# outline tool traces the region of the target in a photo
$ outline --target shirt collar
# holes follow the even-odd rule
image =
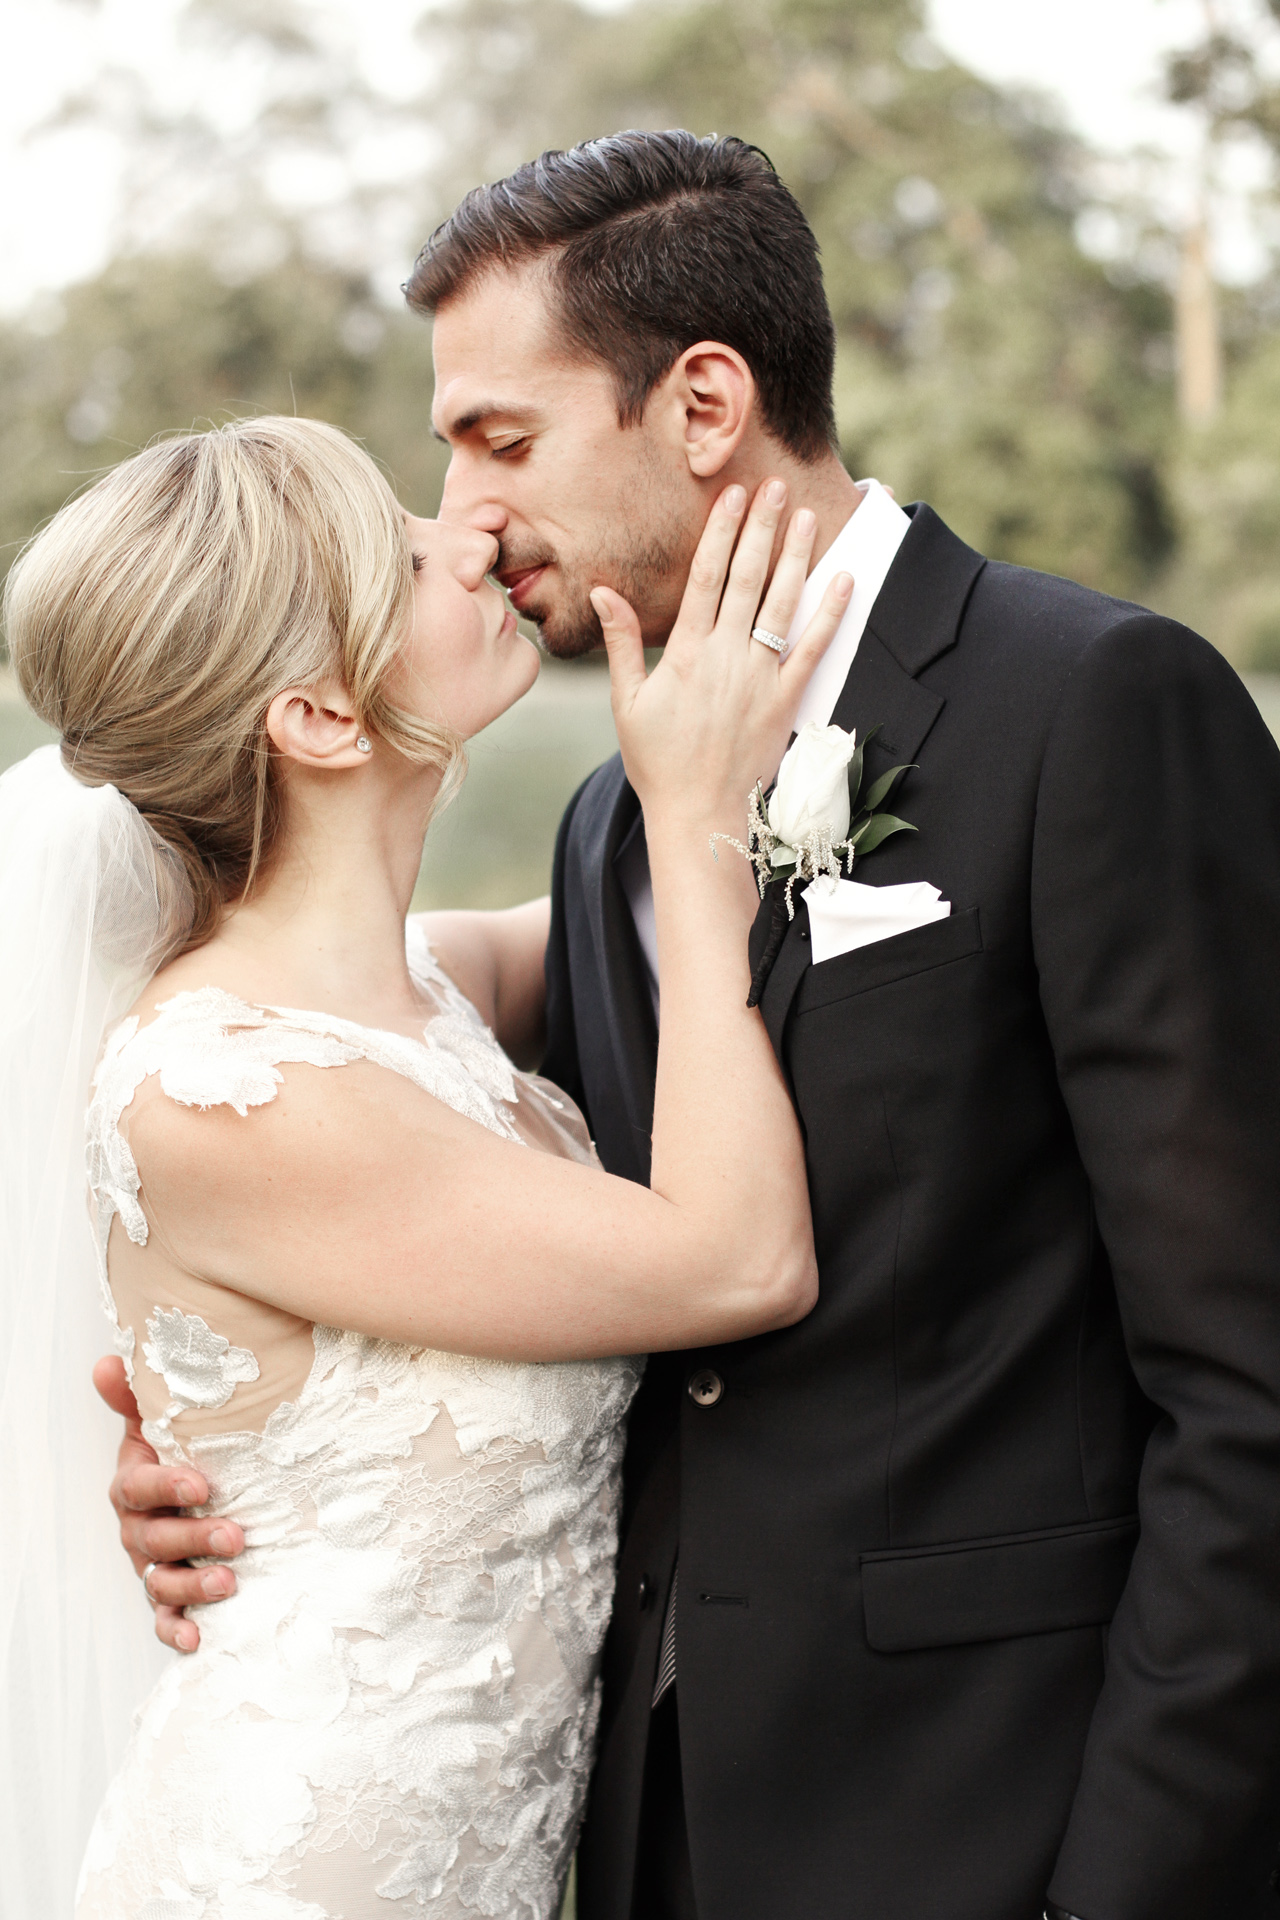
[[[878,481],[870,478],[857,483],[864,498],[810,573],[787,637],[794,645],[815,613],[828,584],[837,572],[846,571],[853,575],[855,588],[844,618],[804,693],[795,723],[797,732],[805,723],[829,724],[873,607],[911,521]]]

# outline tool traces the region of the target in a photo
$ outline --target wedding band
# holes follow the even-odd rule
[[[149,1578],[158,1563],[152,1561],[147,1565],[142,1577],[142,1583],[148,1599],[154,1606],[160,1604],[151,1592],[149,1585]]]
[[[786,649],[787,643],[785,637],[781,637],[762,626],[756,625],[751,631],[751,638],[759,642],[780,656]]]

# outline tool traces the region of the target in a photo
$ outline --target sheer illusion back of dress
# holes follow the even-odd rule
[[[429,1912],[436,1920],[553,1920],[576,1833],[594,1746],[598,1657],[611,1603],[623,1420],[639,1375],[633,1360],[526,1365],[419,1350],[307,1322],[195,1277],[159,1287],[123,1244],[147,1245],[140,1173],[126,1140],[128,1106],[151,1075],[166,1097],[200,1109],[228,1105],[242,1114],[275,1098],[287,1063],[335,1069],[361,1060],[401,1075],[495,1134],[586,1163],[594,1156],[579,1114],[546,1083],[516,1072],[476,1013],[435,964],[419,927],[409,924],[410,971],[432,1011],[419,1041],[312,1013],[249,1006],[214,988],[177,995],[145,1028],[128,1019],[108,1040],[89,1114],[90,1173],[105,1299],[144,1417],[144,1432],[164,1462],[191,1461],[210,1481],[210,1511],[231,1514],[246,1531],[235,1596],[199,1613],[200,1651],[177,1659],[139,1711],[128,1753],[96,1822],[82,1873],[77,1920],[384,1920]]]

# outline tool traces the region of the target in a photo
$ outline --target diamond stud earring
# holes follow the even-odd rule
[[[371,753],[371,743],[367,737],[362,734],[358,738],[356,742],[357,750],[365,754]]]

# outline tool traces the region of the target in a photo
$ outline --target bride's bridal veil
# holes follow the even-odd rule
[[[164,954],[183,942],[193,907],[182,862],[113,786],[85,787],[64,768],[58,746],[39,749],[0,778],[0,1528],[5,1573],[0,1585],[0,1857],[4,1862],[6,1911],[69,1914],[85,1838],[128,1731],[130,1715],[164,1663],[103,1495],[113,1467],[119,1425],[85,1386],[103,1344],[103,1323],[86,1307],[100,1281],[86,1209],[84,1107],[104,1032],[127,1010]]]

